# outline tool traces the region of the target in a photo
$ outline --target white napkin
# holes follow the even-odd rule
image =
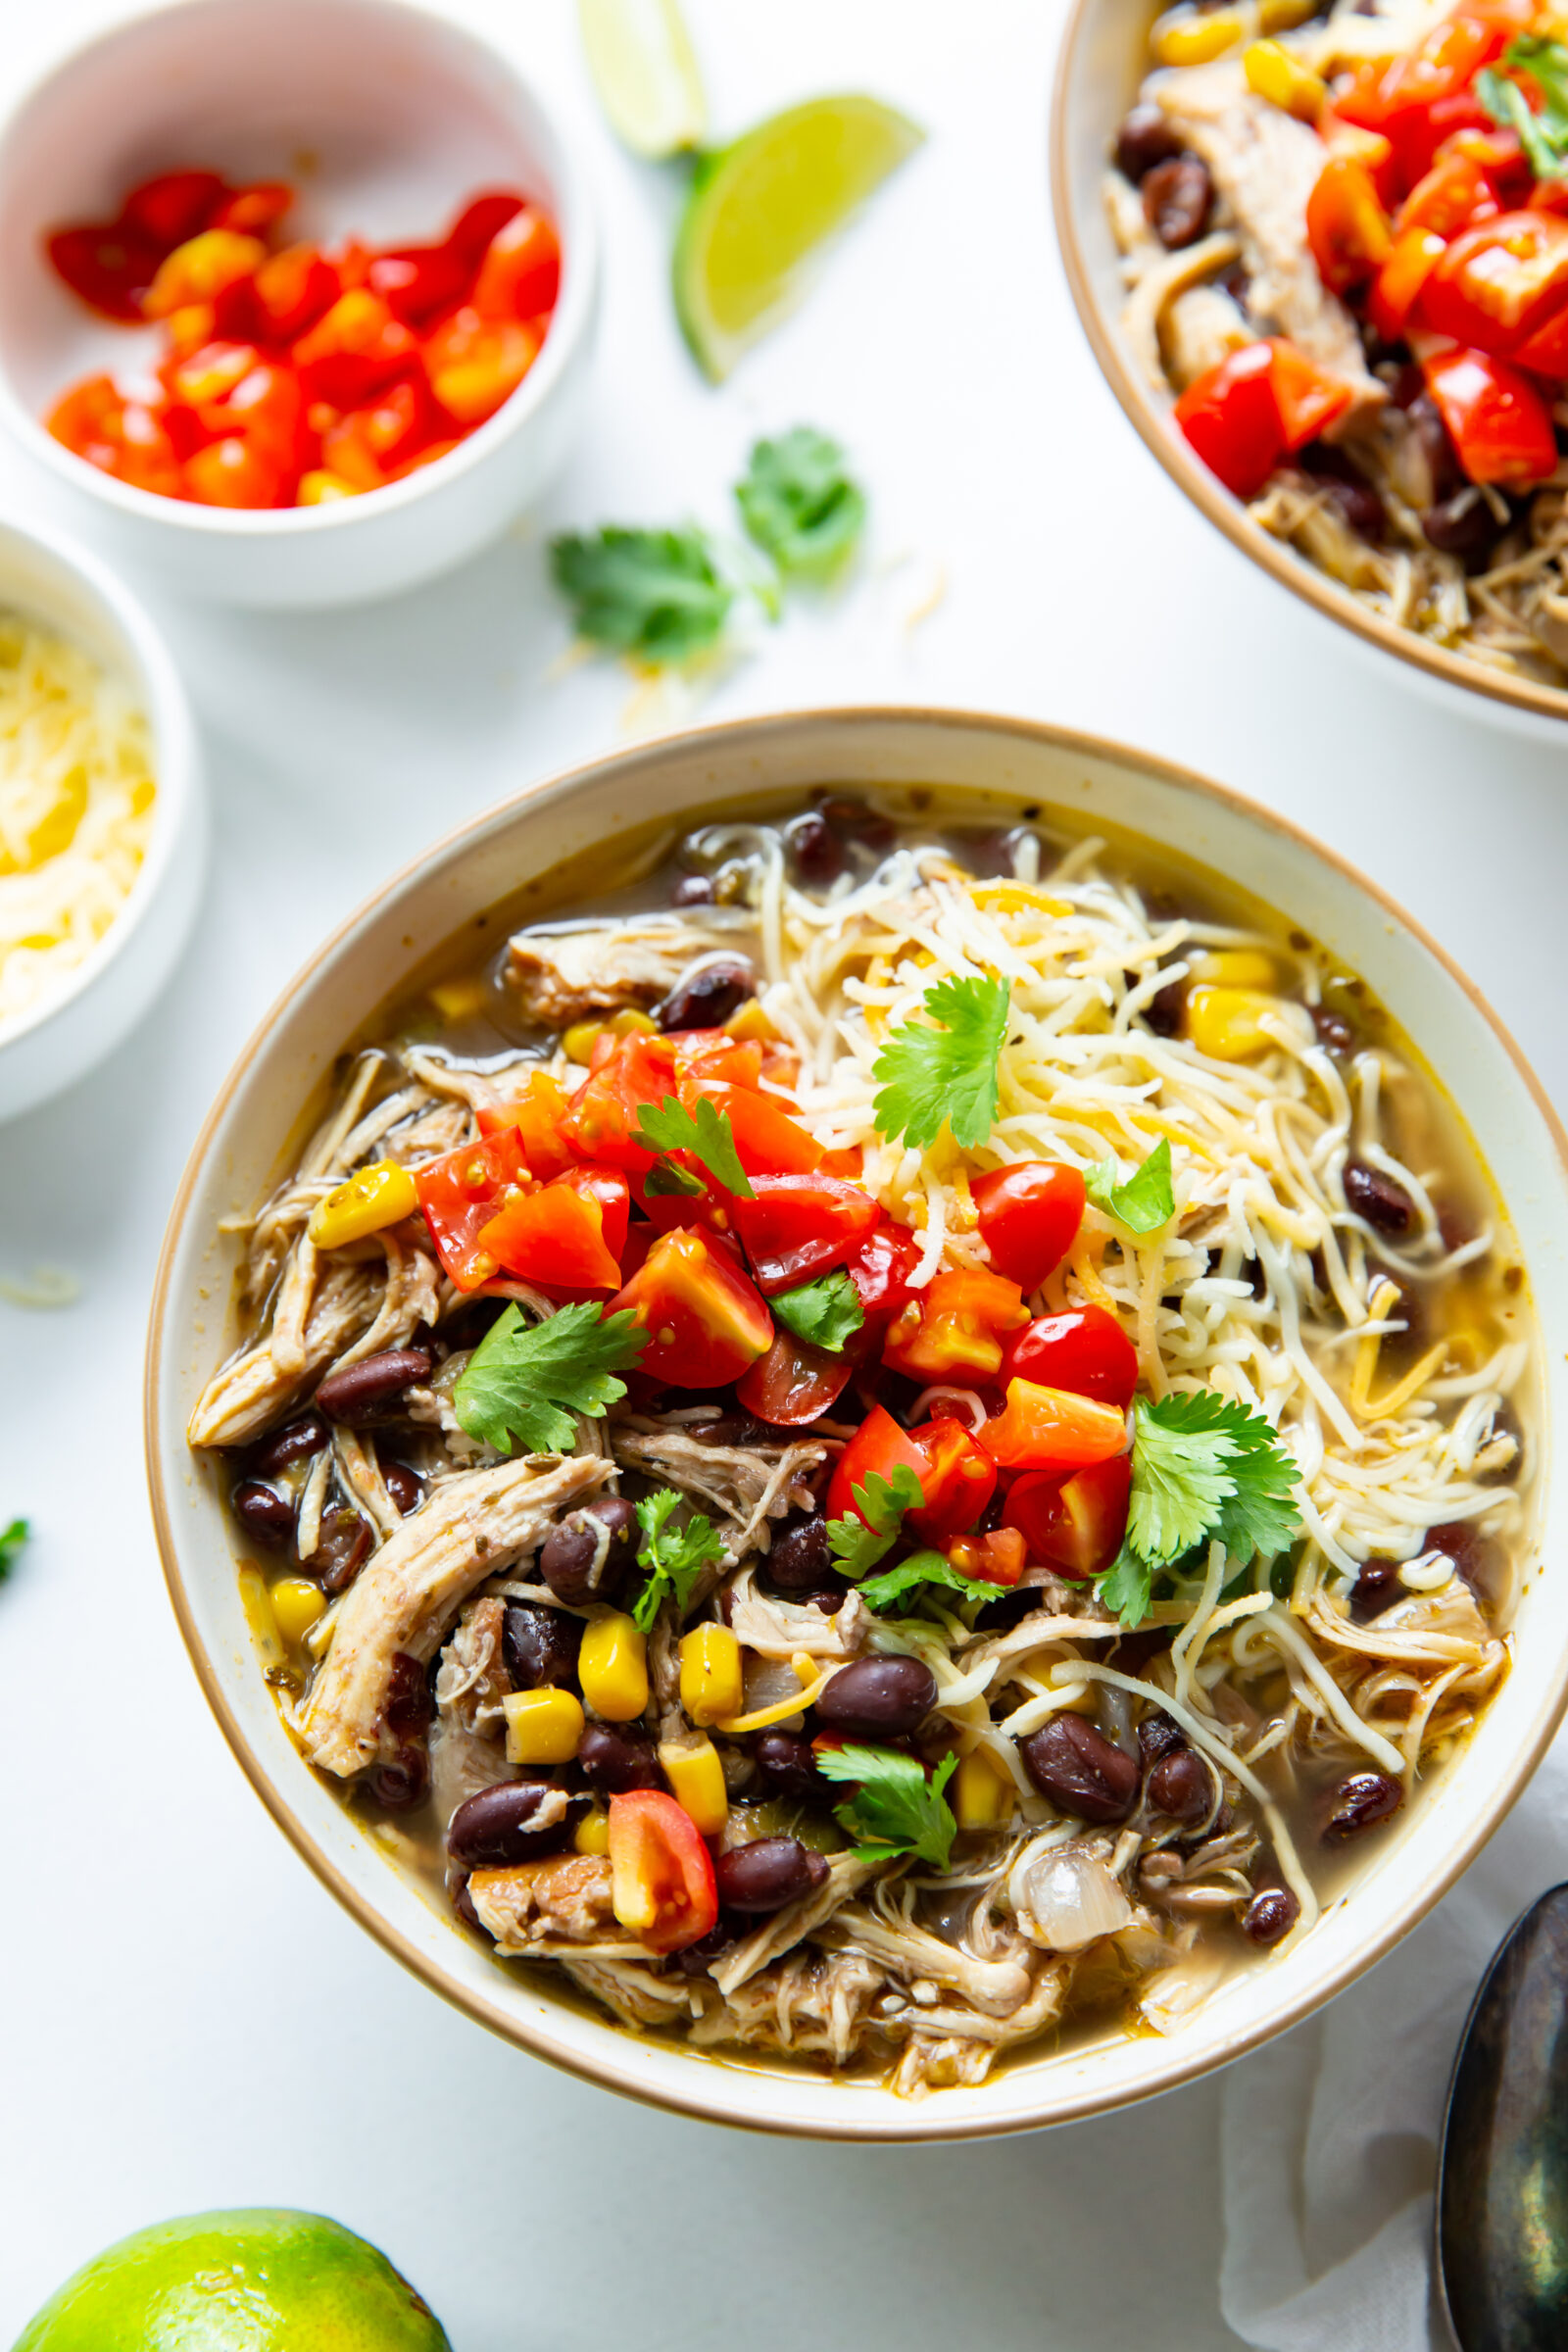
[[[1442,2112],[1458,2033],[1484,1969],[1508,1927],[1544,1890],[1568,1878],[1568,1737],[1565,1733],[1549,1753],[1523,1799],[1452,1893],[1379,1967],[1316,2018],[1238,2064],[1224,2077],[1222,2312],[1235,2334],[1265,2352],[1425,2352],[1452,2341],[1432,2294],[1433,2193]]]

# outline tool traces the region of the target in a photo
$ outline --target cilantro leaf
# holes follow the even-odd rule
[[[1117,1162],[1110,1156],[1087,1173],[1084,1184],[1090,1200],[1132,1232],[1142,1235],[1155,1231],[1169,1221],[1175,1210],[1169,1139],[1163,1138],[1124,1186],[1117,1182]]]
[[[551,541],[550,558],[553,580],[573,607],[577,636],[655,664],[677,662],[710,647],[720,635],[735,593],[717,571],[708,535],[698,529],[660,530],[610,526],[593,535],[564,534]]]
[[[20,1517],[13,1520],[0,1534],[0,1582],[5,1581],[30,1535],[29,1522]]]
[[[844,453],[838,444],[814,429],[802,425],[773,440],[759,440],[751,450],[747,473],[734,493],[748,535],[773,559],[781,572],[826,578],[842,564],[861,532],[866,514],[865,496],[845,470]]]
[[[918,1587],[944,1587],[959,1593],[966,1601],[988,1601],[996,1599],[1003,1588],[985,1580],[971,1579],[956,1569],[939,1552],[924,1548],[859,1586],[860,1596],[873,1611],[884,1612],[890,1603]]]
[[[704,1196],[708,1190],[705,1182],[691,1171],[671,1159],[661,1159],[649,1172],[645,1180],[645,1192],[657,1196]]]
[[[998,1058],[1006,1034],[1011,986],[1004,979],[947,979],[926,992],[922,1009],[940,1028],[912,1021],[894,1030],[884,1044],[871,1072],[881,1087],[873,1102],[878,1130],[890,1141],[902,1135],[909,1145],[922,1150],[934,1143],[946,1123],[959,1147],[970,1150],[989,1139],[999,1103]]]
[[[694,1513],[683,1529],[668,1525],[672,1513],[684,1498],[675,1491],[665,1488],[638,1500],[635,1507],[643,1538],[637,1555],[639,1563],[650,1571],[649,1579],[632,1611],[634,1623],[645,1633],[650,1629],[665,1594],[673,1594],[679,1612],[684,1615],[703,1570],[723,1558],[723,1546],[710,1521],[704,1514]]]
[[[948,1754],[929,1781],[919,1759],[890,1750],[846,1743],[841,1749],[823,1748],[816,1755],[817,1770],[830,1781],[858,1783],[855,1796],[835,1809],[837,1820],[858,1842],[855,1859],[879,1862],[907,1855],[946,1870],[956,1832],[956,1820],[942,1793],[957,1765],[956,1753]]]
[[[1118,1559],[1097,1582],[1097,1594],[1131,1627],[1149,1614],[1153,1577],[1203,1543],[1219,1539],[1236,1567],[1245,1567],[1258,1551],[1274,1557],[1294,1541],[1300,1523],[1291,1498],[1299,1472],[1270,1424],[1239,1402],[1203,1391],[1137,1402],[1127,1534]]]
[[[695,1116],[672,1096],[665,1096],[660,1109],[646,1103],[640,1105],[636,1141],[662,1154],[684,1150],[698,1159],[720,1186],[741,1199],[755,1198],[754,1189],[739,1158],[729,1118],[705,1096],[698,1099]]]
[[[863,1312],[855,1283],[841,1267],[794,1289],[773,1296],[768,1302],[775,1319],[803,1341],[832,1353],[842,1353],[847,1340],[863,1325]]]
[[[614,1373],[638,1362],[648,1339],[629,1310],[605,1317],[593,1302],[564,1305],[541,1324],[527,1325],[514,1300],[480,1343],[453,1390],[453,1407],[465,1432],[510,1455],[514,1437],[525,1452],[564,1452],[573,1444],[575,1413],[598,1418],[627,1392]]]
[[[1096,1579],[1096,1596],[1118,1616],[1123,1627],[1131,1631],[1141,1625],[1151,1612],[1152,1581],[1155,1571],[1124,1543],[1121,1551],[1111,1567]]]
[[[891,1481],[872,1471],[862,1485],[851,1488],[859,1520],[847,1514],[828,1523],[828,1539],[835,1568],[853,1582],[858,1582],[891,1549],[898,1537],[905,1511],[920,1507],[924,1498],[917,1476],[908,1463],[896,1464]]]
[[[1527,76],[1541,92],[1544,102],[1539,114],[1533,110],[1519,85],[1491,67],[1478,75],[1474,86],[1477,98],[1495,123],[1516,132],[1537,179],[1552,180],[1568,174],[1568,47],[1533,34],[1515,38],[1502,59],[1503,66]]]

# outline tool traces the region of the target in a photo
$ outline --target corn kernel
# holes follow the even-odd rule
[[[590,1622],[583,1635],[578,1663],[578,1676],[584,1699],[597,1715],[610,1722],[629,1721],[645,1712],[649,1695],[645,1637],[628,1615],[608,1610]]]
[[[724,1827],[728,1812],[728,1800],[721,1760],[711,1741],[705,1739],[696,1747],[661,1742],[660,1761],[673,1794],[703,1836],[716,1836]]]
[[[1259,11],[1259,25],[1263,33],[1272,34],[1296,28],[1306,23],[1319,10],[1320,0],[1261,0]]]
[[[959,1829],[970,1830],[1000,1826],[1011,1818],[1017,1794],[1010,1778],[1003,1774],[986,1751],[977,1747],[961,1757],[953,1781],[953,1807]]]
[[[1262,1025],[1263,1016],[1278,1016],[1282,1006],[1279,998],[1257,990],[1202,985],[1188,992],[1184,1013],[1184,1034],[1203,1054],[1218,1060],[1245,1060],[1273,1049],[1277,1043]]]
[[[568,1061],[586,1068],[591,1060],[594,1045],[604,1027],[603,1023],[593,1020],[584,1020],[569,1025],[563,1034],[562,1045]]]
[[[707,1726],[738,1715],[744,1706],[744,1672],[739,1641],[727,1627],[711,1622],[700,1624],[682,1637],[680,1648],[680,1695],[683,1708],[693,1722]]]
[[[1224,6],[1201,14],[1190,7],[1177,7],[1158,19],[1152,33],[1152,52],[1160,66],[1185,67],[1213,62],[1243,38],[1247,25],[1238,10]]]
[[[1205,983],[1231,988],[1271,991],[1276,988],[1278,975],[1274,959],[1262,951],[1244,949],[1205,953],[1194,959],[1191,976],[1193,984]]]
[[[742,1004],[723,1025],[727,1035],[742,1042],[767,1043],[776,1041],[778,1033],[770,1017],[756,999],[752,998]]]
[[[298,1645],[325,1611],[325,1598],[319,1588],[303,1577],[281,1577],[271,1587],[270,1595],[273,1614],[280,1637],[290,1646]]]
[[[272,1675],[285,1667],[286,1660],[266,1580],[258,1569],[248,1566],[240,1569],[238,1581],[242,1606],[265,1675]]]
[[[507,1694],[502,1701],[507,1724],[506,1750],[509,1761],[520,1764],[554,1764],[567,1761],[575,1754],[586,1723],[581,1703],[571,1691],[557,1687],[544,1687]]]
[[[1275,40],[1263,40],[1250,43],[1244,54],[1244,69],[1249,85],[1259,96],[1282,111],[1305,122],[1315,122],[1328,96],[1327,85],[1319,75]]]
[[[593,1809],[580,1821],[574,1834],[573,1843],[576,1851],[583,1854],[602,1857],[609,1852],[609,1817],[605,1809]]]
[[[658,1024],[648,1012],[634,1007],[623,1007],[612,1014],[605,1024],[613,1037],[622,1038],[632,1033],[658,1034]]]
[[[385,1159],[360,1171],[330,1192],[314,1209],[308,1228],[309,1239],[320,1250],[332,1250],[383,1230],[415,1212],[418,1203],[415,1179],[405,1167]]]
[[[490,1002],[489,985],[482,979],[469,976],[435,983],[427,992],[431,1002],[446,1022],[453,1023],[471,1018],[485,1011]]]
[[[297,504],[307,506],[331,503],[361,494],[359,486],[329,469],[316,468],[307,471],[301,478]]]

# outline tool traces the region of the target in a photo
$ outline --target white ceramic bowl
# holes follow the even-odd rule
[[[1562,746],[1568,691],[1495,670],[1389,620],[1260,526],[1198,458],[1172,421],[1173,397],[1150,382],[1120,324],[1127,294],[1102,197],[1116,131],[1150,67],[1148,42],[1158,0],[1073,0],[1058,57],[1052,124],[1052,204],[1065,270],[1082,324],[1112,392],[1148,447],[1194,505],[1244,554],[1281,585],[1341,626],[1388,677],[1399,676],[1447,709],[1506,721],[1512,730]],[[1392,672],[1380,655],[1393,655],[1402,667]]]
[[[194,729],[184,691],[164,644],[139,605],[93,557],[49,534],[0,523],[0,612],[18,610],[78,644],[127,684],[147,715],[152,736],[157,794],[147,854],[123,907],[65,987],[11,1021],[0,1020],[0,1121],[31,1108],[81,1077],[125,1038],[167,980],[187,939],[197,906],[207,853],[207,814]]]
[[[412,967],[528,877],[663,813],[671,822],[723,797],[804,795],[816,784],[924,783],[963,795],[977,819],[1035,801],[1080,824],[1107,819],[1245,882],[1364,975],[1443,1080],[1486,1152],[1511,1213],[1544,1327],[1568,1329],[1568,1144],[1520,1056],[1474,991],[1428,938],[1355,872],[1270,813],[1144,756],[1022,721],[943,712],[858,710],[762,718],[679,736],[536,786],[435,847],[353,916],[290,986],[244,1052],[200,1136],[172,1209],[153,1304],[147,1381],[149,1461],[157,1526],[174,1606],[210,1701],[255,1788],[318,1876],[384,1945],[436,1990],[508,2038],[610,2087],[696,2115],[783,2132],[851,2138],[922,2139],[990,2133],[1081,2117],[1178,2084],[1299,2020],[1389,1949],[1449,1886],[1506,1812],[1550,1739],[1568,1695],[1568,1578],[1528,1572],[1513,1674],[1465,1751],[1389,1830],[1349,1900],[1335,1900],[1300,1947],[1238,1974],[1173,2037],[1109,2034],[1060,2055],[1024,2051],[983,2084],[906,2103],[867,2081],[834,2082],[809,2069],[694,2054],[675,2042],[629,2034],[520,1966],[496,1963],[424,1894],[303,1760],[281,1725],[246,1631],[237,1586],[235,1543],[216,1472],[189,1453],[182,1433],[199,1390],[234,1342],[209,1302],[227,1295],[233,1245],[219,1237],[220,1219],[252,1206],[287,1169],[304,1099],[362,1022],[403,984]],[[1560,1560],[1568,1535],[1568,1504],[1546,1475],[1541,1482],[1544,1558]],[[1568,1402],[1568,1366],[1557,1348],[1544,1370],[1551,1418]]]
[[[535,497],[564,458],[581,418],[596,309],[597,240],[589,195],[565,141],[507,58],[452,24],[401,0],[178,0],[141,15],[77,50],[24,97],[0,132],[0,417],[55,479],[66,517],[115,562],[149,570],[181,594],[256,607],[317,607],[383,596],[451,567],[499,534]],[[69,220],[113,218],[125,191],[157,170],[203,163],[237,178],[287,177],[300,189],[290,234],[325,242],[355,231],[370,242],[430,241],[479,187],[512,184],[542,199],[556,219],[564,251],[560,298],[542,353],[514,396],[447,457],[384,490],[313,508],[242,513],[171,500],[118,482],[53,441],[39,419],[63,390],[88,372],[131,369],[158,346],[157,332],[97,321],[49,270],[41,238]]]

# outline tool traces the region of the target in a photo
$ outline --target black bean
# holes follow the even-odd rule
[[[1347,1205],[1377,1230],[1391,1234],[1401,1234],[1407,1231],[1415,1217],[1415,1204],[1404,1187],[1383,1172],[1357,1160],[1347,1162],[1343,1176],[1343,1186]]]
[[[622,1497],[609,1495],[568,1515],[547,1537],[539,1554],[538,1567],[544,1581],[561,1600],[577,1607],[593,1600],[616,1599],[634,1563],[639,1530],[633,1505]]]
[[[714,883],[710,876],[699,874],[691,874],[680,878],[672,887],[670,893],[670,904],[677,907],[713,903],[715,896]]]
[[[457,1880],[450,1889],[452,1905],[457,1916],[466,1925],[477,1931],[484,1932],[473,1904],[468,1886],[468,1875],[465,1874]]]
[[[808,1591],[794,1592],[789,1595],[792,1602],[803,1606],[815,1605],[827,1616],[835,1615],[844,1604],[850,1589],[846,1580],[841,1577],[830,1576],[821,1580],[817,1586]]]
[[[832,1559],[825,1515],[813,1514],[795,1518],[775,1538],[765,1562],[767,1577],[782,1592],[791,1593],[817,1589],[832,1572]]]
[[[739,1923],[720,1915],[713,1928],[705,1936],[694,1942],[680,1948],[673,1956],[677,1969],[688,1977],[709,1974],[710,1964],[737,1940]]]
[[[1468,486],[1429,508],[1421,518],[1423,534],[1436,550],[1461,560],[1469,568],[1484,567],[1497,543],[1510,526],[1508,519],[1498,522],[1486,496],[1479,488]]]
[[[1140,1775],[1136,1762],[1080,1716],[1061,1714],[1019,1742],[1020,1753],[1029,1777],[1039,1791],[1066,1812],[1098,1825],[1124,1821],[1136,1800]]]
[[[669,1032],[721,1026],[757,991],[754,967],[744,958],[714,956],[695,964],[683,977],[657,1011],[661,1028]]]
[[[820,811],[813,809],[798,817],[784,827],[784,837],[795,872],[800,880],[808,885],[828,886],[843,872],[846,860],[842,843]]]
[[[318,1390],[316,1401],[322,1412],[337,1421],[352,1424],[367,1422],[382,1412],[412,1385],[428,1379],[434,1362],[430,1352],[421,1348],[399,1348],[371,1355],[330,1374]]]
[[[793,1838],[775,1836],[733,1848],[717,1857],[714,1872],[720,1902],[729,1908],[748,1913],[769,1913],[824,1885],[828,1876],[827,1858]]]
[[[744,1448],[762,1444],[778,1444],[778,1434],[746,1413],[737,1411],[688,1425],[684,1434],[699,1444]]]
[[[332,1595],[338,1593],[352,1582],[371,1547],[371,1528],[353,1507],[338,1505],[321,1513],[318,1548],[300,1562],[303,1570]]]
[[[618,1794],[641,1788],[664,1788],[665,1781],[653,1741],[628,1731],[591,1722],[584,1730],[575,1760],[592,1788],[604,1794]]]
[[[294,1463],[312,1456],[328,1443],[330,1433],[320,1414],[310,1412],[292,1421],[263,1442],[249,1456],[250,1473],[259,1479],[274,1477]]]
[[[879,855],[893,848],[897,831],[892,821],[859,799],[845,795],[828,794],[820,797],[816,804],[819,812],[828,824],[843,837],[856,841],[868,850]]]
[[[1179,980],[1168,983],[1158,990],[1145,1006],[1141,1016],[1146,1026],[1156,1035],[1172,1039],[1180,1033],[1185,1009],[1186,984]]]
[[[1148,1801],[1154,1810],[1192,1829],[1204,1822],[1215,1807],[1214,1776],[1201,1758],[1189,1747],[1169,1752],[1152,1767],[1148,1780]]]
[[[382,1718],[389,1730],[400,1740],[418,1735],[427,1730],[435,1712],[424,1666],[408,1652],[394,1652]]]
[[[399,1747],[396,1758],[378,1764],[367,1774],[367,1787],[374,1801],[391,1812],[411,1810],[422,1802],[428,1786],[428,1763],[423,1748],[411,1743]]]
[[[1427,1534],[1426,1548],[1443,1551],[1452,1559],[1456,1573],[1471,1591],[1483,1608],[1494,1608],[1502,1594],[1506,1574],[1506,1556],[1500,1544],[1480,1534],[1472,1522],[1455,1522],[1433,1527]]]
[[[1417,388],[1410,397],[1400,402],[1425,459],[1432,479],[1434,501],[1440,506],[1452,500],[1453,495],[1469,487],[1451,438],[1436,404],[1424,388],[1418,369],[1412,371]],[[1477,494],[1477,502],[1490,518],[1490,507]]]
[[[1339,475],[1328,475],[1318,480],[1316,486],[1328,504],[1334,508],[1350,530],[1369,543],[1382,543],[1387,531],[1387,514],[1382,498],[1370,484]]]
[[[1384,1822],[1399,1809],[1404,1797],[1400,1782],[1384,1773],[1368,1769],[1349,1774],[1334,1790],[1321,1832],[1325,1840],[1343,1841]]]
[[[1136,1728],[1141,1760],[1145,1771],[1149,1770],[1166,1756],[1187,1747],[1185,1735],[1167,1714],[1157,1710],[1146,1716]]]
[[[423,1499],[424,1488],[422,1480],[408,1464],[392,1461],[381,1466],[381,1475],[389,1496],[401,1516],[407,1516],[416,1509]]]
[[[1390,1559],[1374,1559],[1367,1562],[1360,1568],[1349,1597],[1350,1614],[1356,1623],[1365,1624],[1407,1595],[1398,1579],[1399,1562]]]
[[[584,1622],[560,1610],[532,1603],[509,1602],[503,1619],[503,1656],[514,1690],[519,1691],[547,1686],[568,1687],[575,1682]]]
[[[1320,1004],[1312,1007],[1312,1018],[1318,1042],[1333,1054],[1342,1055],[1350,1054],[1354,1050],[1355,1040],[1354,1033],[1349,1024],[1342,1015]]]
[[[1119,128],[1115,149],[1116,168],[1130,180],[1140,184],[1154,168],[1181,155],[1183,143],[1170,126],[1169,119],[1157,105],[1142,102],[1131,109]]]
[[[832,1787],[818,1770],[811,1742],[804,1737],[778,1730],[769,1730],[756,1735],[751,1750],[760,1786],[769,1796],[828,1801],[833,1793]]]
[[[873,1738],[913,1732],[935,1705],[938,1685],[929,1668],[912,1656],[897,1655],[865,1658],[846,1666],[834,1675],[815,1703],[819,1721],[837,1731]]]
[[[1185,154],[1155,166],[1142,180],[1145,217],[1166,249],[1177,250],[1193,244],[1204,231],[1212,201],[1212,183],[1207,169],[1198,157]]]
[[[269,1549],[282,1548],[292,1538],[295,1521],[294,1505],[286,1495],[258,1480],[248,1478],[236,1485],[231,1494],[231,1507],[247,1534]]]
[[[1295,1923],[1299,1911],[1299,1903],[1295,1894],[1285,1886],[1269,1886],[1259,1890],[1249,1905],[1241,1921],[1243,1932],[1252,1942],[1267,1947],[1280,1940]]]
[[[564,1813],[552,1806],[553,1818],[541,1826],[534,1821],[546,1799],[559,1793],[548,1782],[522,1782],[497,1785],[480,1791],[457,1808],[447,1831],[447,1849],[453,1860],[467,1869],[514,1865],[561,1850],[567,1843],[577,1820],[586,1809],[587,1800],[579,1795],[569,1798]]]

